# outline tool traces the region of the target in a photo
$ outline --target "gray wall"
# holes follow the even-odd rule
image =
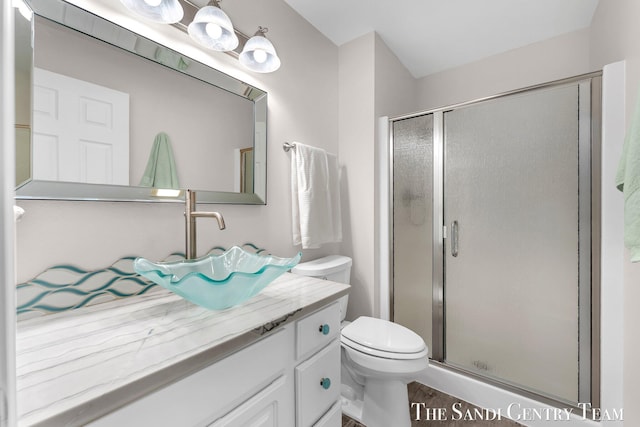
[[[374,311],[374,207],[373,203],[374,185],[374,129],[372,125],[375,121],[374,104],[374,34],[370,33],[339,47],[339,157],[343,166],[342,185],[343,215],[345,219],[342,226],[346,226],[342,248],[344,254],[353,258],[353,265],[351,275],[351,289],[348,314],[349,319],[364,315],[371,315]]]
[[[431,109],[468,101],[512,90],[581,74],[592,71],[589,59],[589,30],[584,29],[516,49],[456,68],[427,76],[418,80],[418,89],[421,109]]]
[[[340,159],[343,166],[343,204],[346,208],[343,213],[346,226],[342,252],[353,258],[351,281],[352,287],[348,315],[349,319],[364,315],[379,315],[380,281],[387,281],[386,277],[378,277],[376,257],[381,238],[377,232],[380,215],[377,200],[380,182],[376,167],[380,153],[376,150],[378,137],[376,123],[378,117],[395,115],[415,110],[417,103],[414,79],[377,34],[369,33],[339,47],[339,123]]]

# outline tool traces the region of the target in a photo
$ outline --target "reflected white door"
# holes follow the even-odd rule
[[[33,165],[33,179],[40,180],[65,181],[98,184],[129,185],[129,94],[41,69],[34,68],[33,147],[32,157]]]

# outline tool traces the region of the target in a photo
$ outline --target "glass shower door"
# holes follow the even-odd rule
[[[444,112],[444,223],[446,227],[445,252],[445,363],[560,400],[577,402],[579,390],[580,262],[589,262],[589,254],[581,253],[582,243],[579,224],[589,215],[581,210],[579,169],[585,161],[580,145],[579,83],[536,90],[474,104]]]
[[[420,335],[426,342],[432,356],[432,277],[433,179],[433,131],[434,123],[433,114],[427,114],[393,122],[393,284],[393,315],[394,321],[411,329]]]

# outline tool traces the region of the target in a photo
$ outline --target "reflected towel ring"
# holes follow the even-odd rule
[[[295,144],[287,142],[284,142],[283,145],[283,149],[285,152],[289,152],[291,149],[295,149]]]

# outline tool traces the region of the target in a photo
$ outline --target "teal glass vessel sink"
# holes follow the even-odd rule
[[[195,304],[214,310],[221,310],[238,305],[256,295],[275,279],[288,270],[297,265],[301,258],[302,252],[291,258],[281,258],[273,256],[250,253],[239,247],[235,246],[220,255],[209,255],[197,259],[168,262],[153,262],[143,258],[137,258],[133,264],[135,271],[142,276],[158,284]]]

